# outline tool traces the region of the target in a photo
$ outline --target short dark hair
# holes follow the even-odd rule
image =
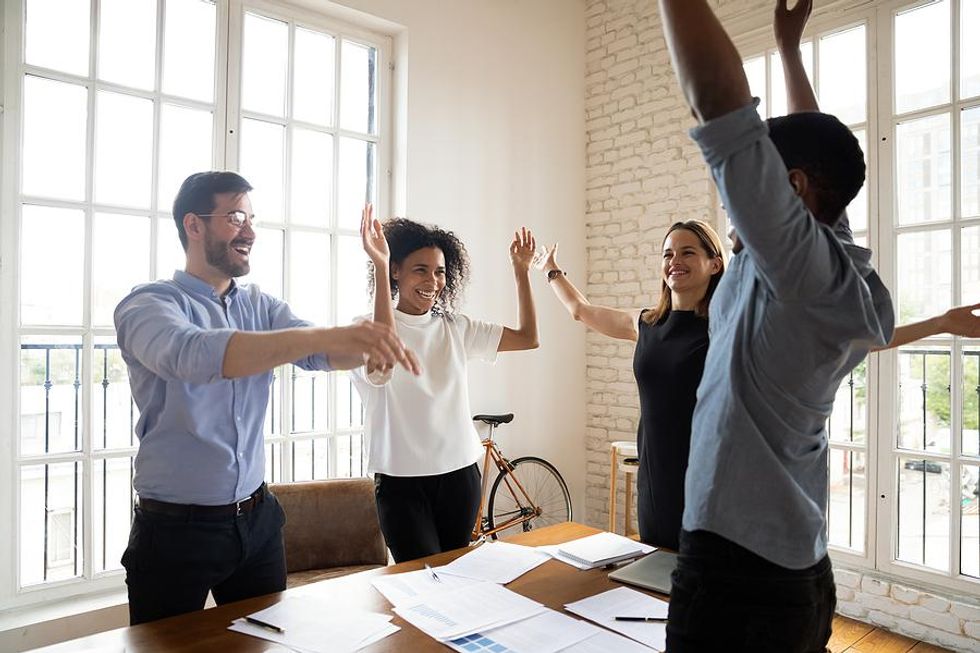
[[[393,218],[383,222],[383,230],[390,249],[390,263],[399,265],[412,253],[420,249],[437,246],[442,252],[446,262],[445,286],[438,298],[433,311],[437,313],[452,313],[460,300],[469,275],[469,261],[466,249],[462,242],[453,232],[442,229],[436,226],[423,224],[404,218]],[[389,289],[393,297],[397,297],[398,289],[397,282],[389,269]],[[371,294],[375,293],[373,267],[369,264],[368,284]]]
[[[834,116],[818,112],[803,112],[768,119],[769,136],[780,154],[788,170],[799,169],[805,173],[815,190],[817,206],[813,216],[819,221],[832,226],[836,223],[843,211],[859,192],[864,182],[866,169],[863,152],[857,140],[850,130]]]
[[[173,215],[181,244],[186,252],[188,244],[187,236],[183,223],[184,216],[188,213],[202,215],[211,213],[216,205],[214,195],[228,192],[240,194],[253,190],[252,186],[239,174],[229,171],[207,171],[192,174],[184,180],[173,203]]]

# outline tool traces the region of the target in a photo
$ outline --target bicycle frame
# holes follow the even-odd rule
[[[471,541],[479,541],[498,532],[519,524],[525,523],[541,514],[541,508],[534,504],[527,492],[513,474],[511,467],[493,441],[494,425],[490,423],[488,438],[481,443],[485,449],[482,478],[481,501],[471,537]],[[503,481],[516,503],[521,509],[521,514],[513,517],[501,524],[495,524],[493,528],[484,528],[484,508],[486,504],[491,460],[497,470],[504,473]],[[520,494],[515,491],[515,485]]]

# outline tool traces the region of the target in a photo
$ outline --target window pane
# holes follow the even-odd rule
[[[950,453],[950,354],[948,348],[937,347],[932,349],[903,349],[899,351],[899,423],[898,446],[904,449],[924,451],[934,453]]]
[[[254,188],[249,194],[254,212],[260,221],[281,222],[283,217],[284,181],[284,138],[285,128],[277,124],[255,120],[243,119],[241,127],[240,172]]]
[[[131,397],[128,370],[114,337],[101,336],[96,338],[92,365],[91,388],[93,407],[93,422],[92,443],[93,449],[116,449],[137,446],[137,442],[134,431],[139,412]]]
[[[961,524],[961,554],[960,573],[980,579],[980,486],[977,481],[980,477],[980,467],[973,465],[964,465],[961,469],[961,510],[960,514]]]
[[[952,258],[950,232],[946,230],[902,234],[898,236],[898,313],[896,323],[903,324],[924,319],[941,313],[951,307],[952,283]]]
[[[81,325],[83,316],[84,245],[85,240],[83,211],[23,204],[22,208],[20,280],[21,325]]]
[[[899,457],[898,516],[898,544],[897,559],[939,570],[949,570],[950,509],[949,504],[950,480],[950,467],[948,463],[937,461]]]
[[[95,155],[95,199],[100,203],[139,207],[149,207],[152,175],[153,104],[151,100],[115,93],[101,91],[97,93]]]
[[[25,4],[25,61],[29,64],[58,70],[84,76],[88,74],[89,66],[90,2],[75,0],[27,0]]]
[[[757,97],[761,100],[757,111],[763,119],[769,116],[767,105],[766,80],[766,72],[765,57],[761,56],[747,60],[742,64],[749,84],[752,95]]]
[[[152,90],[155,84],[155,57],[157,0],[100,0],[98,63],[98,79],[138,88]]]
[[[847,213],[852,230],[857,232],[864,231],[868,228],[868,216],[869,210],[868,206],[867,189],[869,185],[873,181],[868,170],[865,182],[856,196],[847,207]],[[866,142],[866,133],[864,129],[854,131],[854,134],[857,139],[864,154],[864,158],[866,166],[868,161]]]
[[[960,13],[961,38],[960,43],[960,98],[972,97],[980,94],[980,37],[980,31],[978,27],[980,23],[980,0],[961,0]]]
[[[322,432],[327,430],[329,426],[329,376],[323,372],[308,372],[292,366],[291,370],[292,396],[292,421],[290,429],[291,433],[306,433],[316,431]]]
[[[333,137],[329,134],[298,128],[294,128],[293,133],[291,175],[291,194],[290,217],[291,223],[325,227],[329,226],[329,215],[332,183]]]
[[[269,403],[266,413],[264,425],[264,434],[267,438],[281,433],[281,376],[283,367],[273,369],[273,380],[270,388]],[[267,481],[269,472],[268,449],[267,449]]]
[[[82,200],[85,194],[85,173],[87,102],[87,90],[81,86],[48,80],[28,75],[24,77],[23,192],[28,195],[35,195],[61,199]]]
[[[374,133],[376,129],[376,66],[377,52],[375,48],[343,40],[341,50],[340,126],[344,129],[366,133]]]
[[[863,552],[865,548],[865,512],[867,488],[866,465],[866,457],[865,453],[831,449],[829,457],[829,485],[828,530],[830,544]]]
[[[897,14],[895,18],[895,105],[897,113],[903,113],[948,102],[950,98],[950,4],[948,0],[940,0]]]
[[[21,339],[20,366],[20,454],[27,455],[75,451],[80,448],[80,410],[81,338],[77,336],[29,336]]]
[[[132,487],[132,458],[126,457],[96,460],[93,465],[95,484],[93,499],[94,568],[96,572],[121,569],[121,557],[127,545],[131,522],[135,497]]]
[[[961,256],[962,262],[961,297],[960,304],[976,303],[980,297],[980,226],[961,229]]]
[[[93,248],[93,324],[99,326],[112,326],[115,307],[136,285],[150,281],[150,220],[144,216],[108,214],[94,214]]]
[[[206,171],[213,168],[213,144],[212,139],[213,117],[211,112],[167,104],[163,104],[161,108],[159,184],[158,189],[158,209],[169,212],[181,184],[188,176],[196,172]]]
[[[243,284],[252,283],[257,284],[263,292],[278,298],[283,298],[283,233],[282,229],[255,228],[256,238],[250,256],[250,273],[237,281]]]
[[[338,239],[338,257],[337,272],[343,283],[338,283],[337,312],[337,325],[346,325],[352,323],[354,318],[368,314],[371,310],[371,301],[368,292],[368,258],[364,251],[359,237],[344,236],[340,235]]]
[[[776,51],[770,53],[770,70],[771,80],[770,84],[772,97],[771,102],[771,116],[777,116],[787,115],[788,111],[787,92],[785,84],[783,68],[780,53]],[[801,52],[805,70],[809,79],[813,81],[813,47],[812,42],[808,41],[801,44]]]
[[[866,42],[866,34],[865,25],[820,38],[819,58],[819,103],[822,111],[834,115],[845,124],[863,123],[867,117]]]
[[[335,466],[334,475],[341,478],[356,478],[364,475],[363,452],[363,438],[360,433],[347,436],[337,436],[333,438]]]
[[[961,111],[961,217],[967,217],[980,216],[980,106]]]
[[[335,76],[335,39],[329,35],[296,27],[294,47],[293,96],[293,115],[295,119],[323,125],[331,125],[333,121],[333,108]]]
[[[841,384],[836,395],[831,416],[828,422],[828,428],[829,436],[832,441],[847,442],[866,442],[867,434],[867,360],[861,362]]]
[[[980,348],[972,347],[966,349],[963,353],[962,393],[963,395],[961,448],[964,455],[975,456],[980,456]]]
[[[942,114],[898,124],[897,128],[898,214],[899,223],[904,225],[950,219],[951,213],[951,138],[949,114]]]
[[[350,138],[341,138],[339,149],[338,176],[338,210],[337,223],[340,228],[359,229],[361,213],[366,202],[376,203],[375,150],[374,144]]]
[[[164,93],[210,102],[214,96],[215,24],[215,3],[207,0],[167,0],[164,30],[164,55],[162,89]]]
[[[57,464],[24,466],[20,470],[21,511],[20,520],[20,572],[21,586],[26,586],[78,577],[82,570],[82,472],[80,463],[70,462]]]
[[[322,326],[329,325],[330,309],[330,238],[328,234],[293,230],[290,236],[290,249],[289,253],[290,281],[289,304],[296,316]]]
[[[293,443],[293,481],[305,481],[326,479],[330,477],[329,468],[329,456],[330,440],[323,438],[312,440],[304,440]]]
[[[265,447],[266,472],[265,477],[265,481],[269,483],[275,483],[283,480],[282,471],[282,443],[268,443]]]
[[[242,76],[242,106],[247,111],[253,111],[278,116],[285,116],[285,108],[288,50],[288,27],[286,23],[246,12],[244,24]]]
[[[186,263],[186,255],[180,242],[176,225],[173,219],[164,218],[158,221],[156,264],[156,279],[172,279],[175,270],[184,270]]]
[[[338,429],[363,428],[363,410],[360,396],[354,387],[351,378],[347,375],[336,375],[336,410],[337,420],[336,425]]]

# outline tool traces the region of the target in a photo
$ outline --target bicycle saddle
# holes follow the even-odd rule
[[[496,415],[486,415],[480,414],[473,417],[473,421],[481,421],[487,424],[497,426],[501,424],[506,424],[511,422],[514,417],[513,412],[508,414]]]

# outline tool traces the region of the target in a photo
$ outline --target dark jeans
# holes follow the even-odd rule
[[[178,517],[136,508],[128,545],[122,557],[128,589],[130,620],[132,625],[202,609],[210,590],[217,604],[222,604],[284,590],[286,585],[286,569],[282,532],[285,514],[275,497],[266,490],[263,500],[248,513],[235,517]]]
[[[824,653],[831,634],[831,626],[836,603],[835,587],[830,559],[826,556],[814,566],[800,570],[786,569],[766,560],[726,539],[706,531],[681,531],[679,563],[673,574],[667,630],[667,649],[669,653],[733,651],[785,653]]]
[[[395,562],[402,562],[469,545],[481,497],[481,477],[478,466],[474,464],[445,474],[416,477],[402,477],[375,474],[375,493],[381,529]]]

